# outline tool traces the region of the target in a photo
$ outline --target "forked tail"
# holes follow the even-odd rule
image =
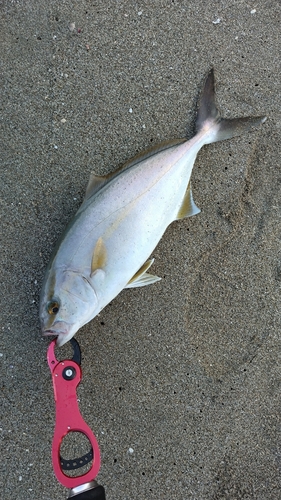
[[[223,140],[228,139],[232,137],[237,136],[266,121],[266,116],[250,117],[230,119],[223,119],[220,114],[219,110],[217,109],[215,101],[214,78],[214,71],[212,68],[206,80],[203,92],[199,102],[199,107],[196,122],[196,132],[198,133],[206,131],[205,141],[206,144]]]

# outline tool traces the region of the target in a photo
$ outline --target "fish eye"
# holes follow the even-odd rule
[[[48,303],[47,307],[48,313],[52,315],[56,315],[58,312],[60,307],[58,302],[56,301],[52,301]]]

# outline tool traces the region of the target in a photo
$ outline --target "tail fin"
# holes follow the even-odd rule
[[[206,128],[206,139],[205,143],[215,142],[237,136],[266,121],[266,116],[238,118],[236,119],[223,119],[215,103],[214,78],[214,70],[212,69],[207,77],[202,95],[199,103],[199,107],[196,122],[196,132],[199,132]]]

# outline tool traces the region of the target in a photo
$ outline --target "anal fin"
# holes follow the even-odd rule
[[[180,208],[177,215],[176,220],[177,220],[192,216],[197,214],[200,213],[200,210],[196,205],[193,199],[191,185],[191,183],[189,182]]]
[[[136,274],[131,278],[125,288],[131,288],[145,286],[156,282],[160,280],[161,280],[161,278],[157,276],[152,275],[146,272],[151,266],[153,264],[154,260],[155,259],[151,259],[147,261],[146,261]]]

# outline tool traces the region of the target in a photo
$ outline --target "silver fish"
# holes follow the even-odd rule
[[[214,81],[214,73],[212,69],[207,78],[199,104],[196,125],[196,135],[190,140],[183,139],[166,142],[126,163],[123,167],[103,177],[91,174],[83,203],[61,237],[48,265],[42,289],[40,304],[40,317],[43,335],[58,335],[57,345],[61,346],[73,337],[77,330],[92,319],[115,297],[125,288],[142,286],[157,282],[160,278],[147,272],[154,260],[149,258],[169,224],[173,221],[194,215],[200,212],[193,200],[190,181],[193,166],[198,152],[203,145],[237,136],[247,130],[264,122],[266,117],[250,117],[235,119],[223,119],[215,104]]]

